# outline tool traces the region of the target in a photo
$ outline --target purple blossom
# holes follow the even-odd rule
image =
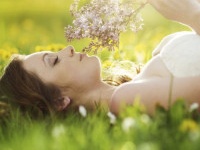
[[[82,50],[87,52],[92,50],[96,51],[100,48],[106,48],[109,50],[113,50],[119,47],[119,39],[120,33],[129,30],[136,32],[142,29],[143,21],[139,13],[141,9],[145,6],[145,2],[140,2],[137,0],[92,0],[87,4],[83,6],[78,9],[79,3],[80,0],[74,0],[74,3],[71,5],[70,10],[71,13],[74,18],[72,25],[68,25],[65,29],[65,36],[68,41],[71,41],[75,39],[79,39],[88,38],[92,39],[91,43],[86,47]]]

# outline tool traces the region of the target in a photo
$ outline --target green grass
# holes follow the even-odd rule
[[[154,115],[150,116],[144,112],[142,107],[136,105],[126,109],[118,118],[114,125],[110,124],[110,120],[107,116],[107,112],[101,109],[93,113],[89,113],[85,119],[79,113],[66,115],[68,116],[63,119],[54,118],[54,119],[47,118],[43,120],[33,120],[27,115],[22,115],[16,110],[12,110],[10,117],[0,116],[0,150],[71,150],[75,149],[80,150],[144,150],[161,150],[186,149],[199,150],[200,146],[199,142],[200,138],[200,118],[197,111],[190,112],[183,101],[179,101],[173,105],[168,112],[159,107]],[[64,37],[64,27],[71,23],[72,19],[69,14],[69,5],[73,0],[20,0],[16,1],[12,0],[0,0],[0,70],[6,64],[11,54],[16,53],[22,53],[26,54],[43,49],[48,49],[57,50],[68,44],[72,44],[79,52],[88,42],[88,40],[80,41],[75,41],[71,43],[67,43]],[[102,51],[98,54],[104,65],[109,61],[120,60],[130,60],[139,63],[146,63],[151,57],[151,53],[153,49],[165,35],[182,30],[188,30],[188,28],[174,22],[166,20],[150,7],[148,6],[142,11],[145,25],[143,30],[137,33],[124,33],[121,37],[120,50],[115,52]],[[122,126],[127,118],[131,123],[130,128]]]
[[[198,150],[200,148],[199,141],[199,117],[197,112],[190,113],[186,108],[184,101],[179,101],[168,111],[166,111],[161,108],[157,110],[156,114],[152,117],[146,114],[141,107],[137,106],[127,108],[117,119],[116,123],[112,125],[109,120],[105,111],[100,109],[99,111],[93,113],[89,113],[86,118],[85,118],[78,114],[69,114],[65,119],[47,119],[38,121],[32,120],[27,116],[22,116],[17,110],[9,119],[5,119],[2,123],[0,129],[0,136],[1,150],[13,149],[16,150],[33,150],[37,149],[46,150],[63,150],[67,149],[71,150],[76,149],[86,150],[90,149],[113,150],[132,150],[139,149],[143,150],[146,149],[151,150],[188,149]],[[132,124],[124,126],[125,120],[130,120],[131,117]]]

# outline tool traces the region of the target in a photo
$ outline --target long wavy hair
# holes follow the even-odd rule
[[[12,60],[7,67],[6,67],[2,76],[0,79],[0,88],[1,98],[6,99],[6,103],[11,105],[12,106],[16,106],[22,110],[22,112],[30,112],[31,115],[35,117],[42,116],[49,114],[51,115],[56,112],[55,103],[57,98],[61,96],[61,93],[59,89],[55,86],[51,84],[45,84],[39,77],[32,73],[27,72],[23,67],[22,62],[22,57],[24,56],[18,55],[12,58]]]

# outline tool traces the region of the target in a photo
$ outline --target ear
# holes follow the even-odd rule
[[[58,111],[62,111],[63,110],[69,105],[71,101],[69,97],[68,96],[64,96],[55,100],[55,107]]]

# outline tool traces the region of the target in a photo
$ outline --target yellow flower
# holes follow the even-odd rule
[[[181,130],[179,131],[185,132],[189,132],[198,131],[199,129],[198,124],[194,121],[190,119],[185,119],[187,120],[183,120],[179,128]]]
[[[62,49],[66,47],[65,45],[61,44],[49,44],[51,45],[43,46],[36,46],[34,51],[37,52],[46,50],[53,51],[57,51]]]
[[[137,51],[141,52],[145,50],[146,49],[146,45],[142,43],[138,44],[135,46],[135,51],[136,51],[139,52]]]
[[[44,49],[44,47],[42,46],[36,46],[34,51],[37,52],[43,51]]]
[[[10,55],[14,54],[18,53],[18,49],[17,48],[7,47],[6,48],[0,49],[0,59],[3,61],[7,60],[12,56]]]
[[[110,68],[112,64],[112,61],[108,60],[107,60],[103,62],[103,66],[101,67],[106,68]]]

